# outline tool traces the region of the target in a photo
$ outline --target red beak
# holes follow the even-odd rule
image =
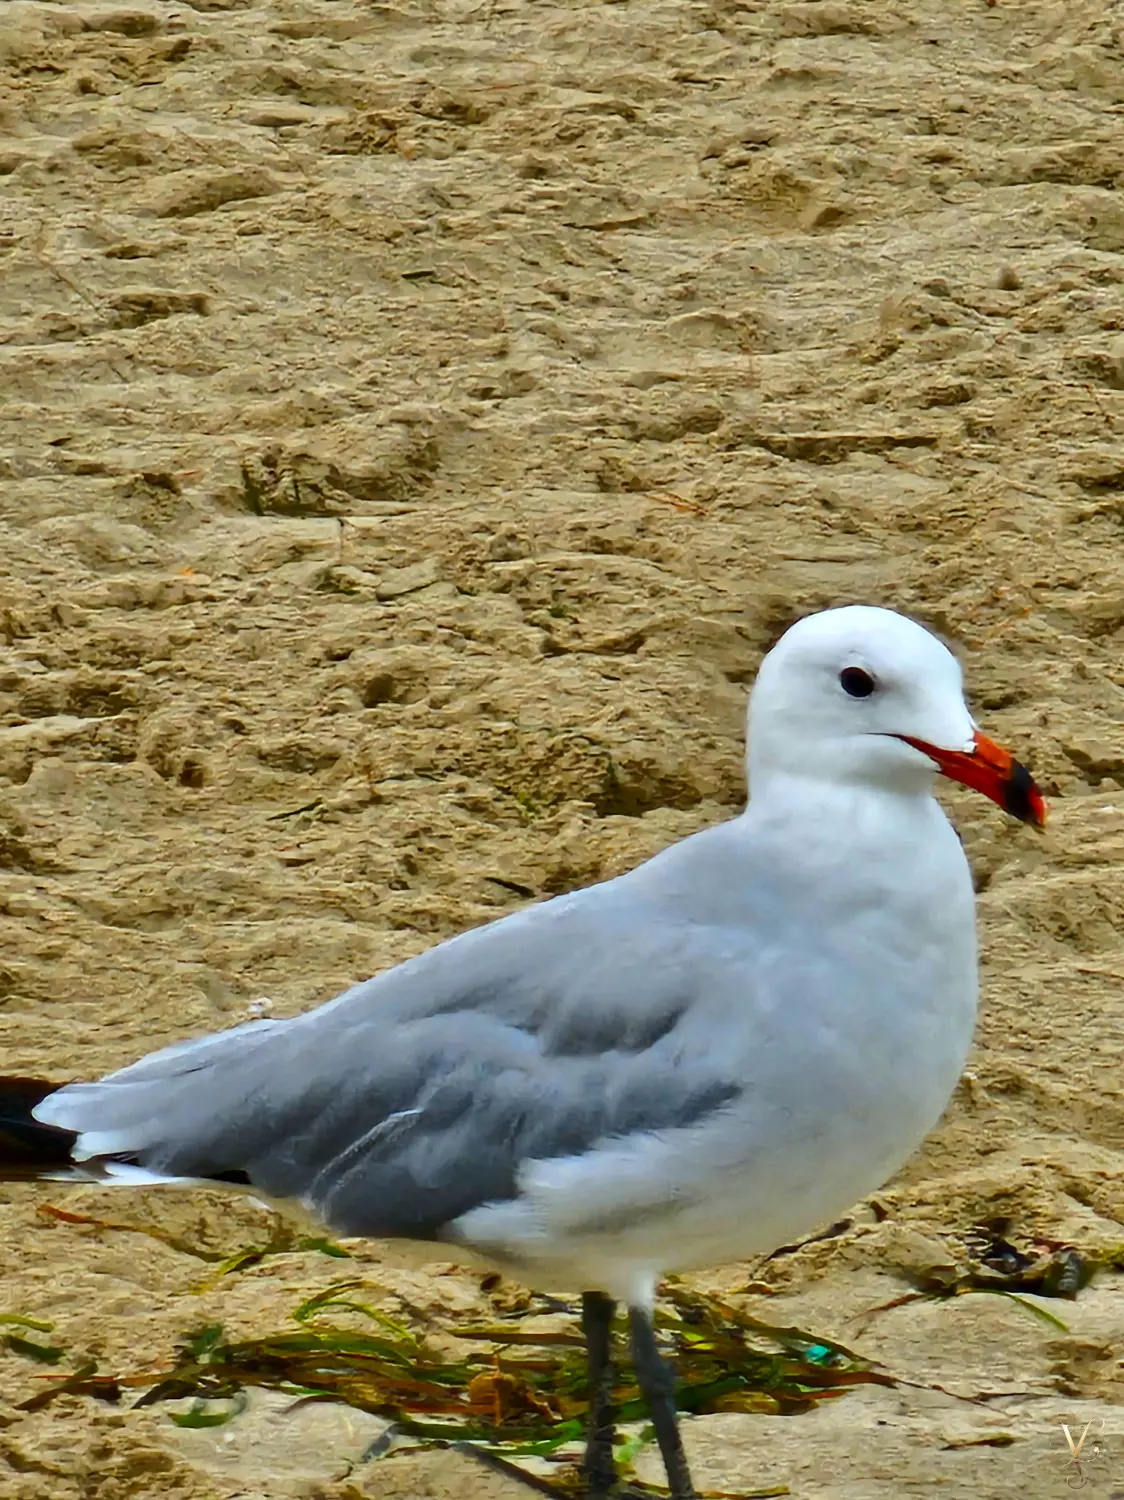
[[[1007,751],[977,731],[974,736],[974,749],[969,752],[949,751],[906,735],[897,736],[935,761],[944,776],[982,793],[1019,820],[1042,829],[1045,825],[1047,812],[1044,800],[1029,771]]]

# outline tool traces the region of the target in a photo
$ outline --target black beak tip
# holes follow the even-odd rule
[[[1024,765],[1015,762],[1011,775],[1005,786],[1004,805],[1006,811],[1020,821],[1041,829],[1045,821],[1045,811],[1042,796],[1030,773]]]

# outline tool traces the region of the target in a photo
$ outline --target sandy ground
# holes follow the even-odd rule
[[[0,620],[6,633],[0,677],[0,1043],[5,1067],[73,1077],[243,1017],[259,996],[287,1015],[462,928],[626,866],[740,806],[744,689],[767,643],[801,610],[856,599],[902,606],[961,642],[981,721],[1029,760],[1057,801],[1041,840],[976,799],[951,796],[980,878],[986,1001],[971,1075],[926,1151],[848,1233],[776,1263],[748,1307],[846,1339],[917,1385],[867,1389],[804,1418],[712,1417],[687,1424],[700,1483],[725,1492],[783,1483],[804,1500],[889,1500],[931,1489],[951,1500],[1067,1494],[1061,1422],[1095,1422],[1105,1457],[1086,1493],[1124,1495],[1124,1290],[1110,1272],[1063,1313],[1067,1334],[982,1295],[860,1318],[904,1288],[903,1269],[951,1254],[980,1216],[1010,1214],[1016,1230],[1106,1251],[1124,1239],[1123,942],[1124,628],[1124,11],[1101,0],[629,0],[195,1],[89,6],[16,1],[0,6]],[[7,1500],[349,1500],[516,1494],[448,1453],[353,1468],[366,1429],[343,1412],[282,1419],[265,1401],[218,1434],[74,1399],[28,1417],[0,1404],[0,1494]],[[214,1249],[261,1239],[261,1216],[225,1200],[7,1188],[0,1195],[1,1310],[50,1316],[72,1360],[160,1361],[183,1330],[217,1317],[236,1330],[273,1328],[340,1263],[285,1255],[199,1295],[200,1262],[143,1236],[48,1222],[41,1204],[167,1226]],[[478,1279],[457,1273],[408,1280],[414,1306],[472,1305]],[[37,1387],[39,1368],[4,1355],[0,1390],[10,1404]],[[369,1250],[357,1266],[394,1301],[404,1285]],[[706,1284],[744,1286],[744,1266]]]

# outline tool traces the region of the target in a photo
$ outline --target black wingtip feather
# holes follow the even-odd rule
[[[42,1123],[35,1119],[32,1112],[39,1103],[59,1087],[57,1083],[32,1078],[0,1076],[0,1180],[14,1181],[34,1180],[42,1174],[55,1172],[72,1165],[71,1151],[77,1138],[75,1132]]]

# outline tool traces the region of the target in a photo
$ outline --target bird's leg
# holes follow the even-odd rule
[[[610,1495],[616,1480],[613,1452],[615,1417],[613,1398],[614,1374],[611,1347],[611,1327],[616,1304],[601,1292],[585,1292],[582,1299],[582,1326],[587,1346],[589,1393],[590,1403],[586,1447],[582,1468],[587,1483],[590,1500]]]
[[[633,1306],[629,1310],[634,1366],[638,1382],[646,1398],[667,1476],[671,1500],[699,1500],[691,1479],[681,1439],[674,1400],[675,1380],[673,1368],[659,1353],[651,1314],[646,1308]]]

